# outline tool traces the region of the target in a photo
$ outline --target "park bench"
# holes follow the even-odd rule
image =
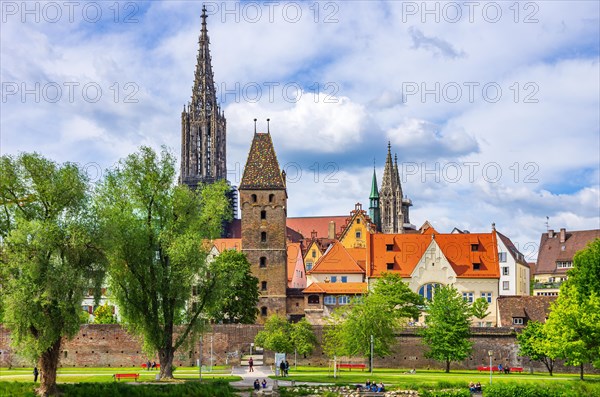
[[[128,373],[124,373],[120,374],[115,374],[113,375],[114,379],[119,381],[122,379],[135,379],[135,381],[138,381],[139,375],[140,374]]]
[[[354,368],[356,369],[360,369],[364,371],[364,370],[366,367],[366,365],[365,364],[355,363],[339,363],[336,365],[338,369],[341,369],[346,368],[350,370]]]
[[[510,367],[510,372],[517,372],[521,373],[523,372],[523,368],[521,367]]]
[[[143,363],[141,366],[142,367],[140,368],[147,369],[147,363]],[[160,367],[160,365],[158,362],[155,367],[157,369],[161,368]]]
[[[488,372],[490,371],[490,367],[488,366],[478,366],[477,369],[480,372],[485,371],[483,372]],[[501,372],[498,367],[499,366],[492,366],[491,370],[494,372]]]

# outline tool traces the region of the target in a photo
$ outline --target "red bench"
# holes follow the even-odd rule
[[[360,369],[364,371],[365,367],[366,369],[366,364],[352,363],[339,363],[336,365],[338,369],[346,368],[350,370],[350,372],[352,368]]]
[[[490,367],[488,366],[478,366],[477,369],[479,372],[486,371],[484,372],[488,372],[490,371]],[[492,366],[491,369],[494,372],[501,372],[497,366]]]
[[[121,374],[115,374],[113,375],[114,379],[119,381],[122,379],[135,379],[135,381],[138,381],[139,375],[140,374],[128,373],[125,373]]]
[[[141,368],[145,369],[147,368],[147,364],[145,363],[144,362],[141,366]],[[159,369],[160,368],[160,364],[158,362],[155,367],[155,368]]]
[[[510,367],[510,372],[517,372],[521,373],[523,372],[523,368],[521,367]]]

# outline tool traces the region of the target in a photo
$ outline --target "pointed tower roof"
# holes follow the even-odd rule
[[[372,199],[378,199],[379,197],[379,195],[377,183],[376,172],[375,167],[374,167],[372,179],[372,184],[370,196],[369,198]]]
[[[394,169],[392,160],[391,149],[391,144],[392,143],[388,142],[388,150],[386,158],[386,162],[384,168],[384,172],[382,182],[382,191],[389,189],[395,190],[396,181]]]
[[[399,189],[401,194],[400,197],[401,200],[402,196],[402,189],[399,175],[397,159],[397,154],[395,154],[394,157],[394,175],[393,180],[395,184],[395,188]]]
[[[279,170],[279,166],[270,133],[255,133],[251,146],[239,189],[285,189],[285,183]]]
[[[212,69],[209,45],[210,43],[207,31],[207,25],[206,21],[207,15],[205,6],[203,6],[202,13],[202,25],[199,40],[199,47],[197,59],[191,105],[192,113],[199,114],[203,112],[208,116],[214,111],[219,111],[216,99],[216,95],[214,81],[214,75]]]

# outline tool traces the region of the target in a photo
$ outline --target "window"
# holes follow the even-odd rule
[[[252,194],[251,197],[252,202],[255,202],[253,203],[257,202],[257,198],[256,194]]]
[[[327,305],[335,305],[336,303],[336,297],[331,295],[326,295],[324,298],[324,304]]]
[[[260,215],[261,219],[264,220],[266,219],[266,212],[265,210],[261,210]]]
[[[419,295],[429,300],[431,300],[434,294],[435,289],[439,286],[440,286],[440,284],[434,283],[430,283],[422,286],[419,290]]]
[[[314,248],[312,251],[312,257],[315,258],[316,258],[316,251]]]
[[[318,295],[309,295],[308,298],[308,304],[318,304],[320,303],[320,299]]]
[[[267,238],[267,233],[265,232],[261,232],[261,242],[266,242]]]
[[[508,276],[509,274],[509,267],[505,266],[503,266],[502,269],[502,275],[504,276]]]
[[[262,281],[261,284],[261,289],[262,291],[266,291],[267,289],[267,281]]]
[[[341,276],[341,282],[343,283],[347,283],[347,276]]]
[[[333,283],[337,282],[337,276],[331,276],[331,283]]]
[[[509,285],[509,281],[503,281],[503,290],[509,290],[510,286]]]
[[[263,306],[262,308],[261,306],[261,315],[263,316],[267,316],[267,307]]]
[[[465,300],[469,303],[473,303],[474,297],[474,296],[473,292],[463,292],[463,299]]]
[[[357,218],[356,221],[357,224],[360,224],[361,222],[360,218]]]
[[[355,237],[357,238],[361,238],[361,231],[359,230],[358,229],[355,233]]]
[[[311,270],[313,266],[313,262],[307,262],[306,265],[306,271],[310,271]]]
[[[513,324],[516,325],[523,325],[524,323],[524,319],[520,317],[513,317]]]
[[[492,302],[492,293],[490,292],[482,292],[481,295],[482,298],[486,299],[487,302],[491,304]]]
[[[338,304],[340,305],[344,305],[348,304],[350,300],[349,296],[343,295],[338,297]]]
[[[394,263],[387,263],[387,270],[393,270],[394,267]]]
[[[269,194],[269,201],[271,204],[274,200],[274,194]]]
[[[471,244],[471,251],[474,252],[478,251],[478,249],[479,245],[477,244]]]
[[[393,244],[386,244],[386,251],[391,252],[389,251],[393,251],[394,244],[393,246]]]
[[[260,261],[259,266],[261,268],[266,268],[266,257],[260,257]]]
[[[557,261],[556,264],[557,264],[557,268],[572,268],[573,266],[572,261]]]
[[[507,253],[505,252],[499,252],[498,254],[499,258],[499,262],[501,262],[502,263],[507,261]]]
[[[473,270],[480,270],[480,263],[473,263]]]

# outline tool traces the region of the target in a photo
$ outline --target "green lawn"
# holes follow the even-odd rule
[[[118,373],[139,373],[140,377],[140,381],[154,381],[158,370],[148,371],[139,367],[124,367],[112,368],[108,367],[80,368],[68,368],[64,367],[58,369],[57,381],[61,383],[100,382],[112,382],[114,380],[112,375]],[[18,381],[31,382],[33,379],[32,368],[14,368],[10,370],[6,368],[0,368],[0,381]],[[236,381],[242,378],[230,375],[231,367],[227,366],[213,366],[212,371],[207,373],[204,369],[202,375],[203,379],[222,379],[228,381]],[[199,379],[198,367],[178,367],[174,373],[175,379]],[[129,382],[129,380],[123,380],[122,382]]]

